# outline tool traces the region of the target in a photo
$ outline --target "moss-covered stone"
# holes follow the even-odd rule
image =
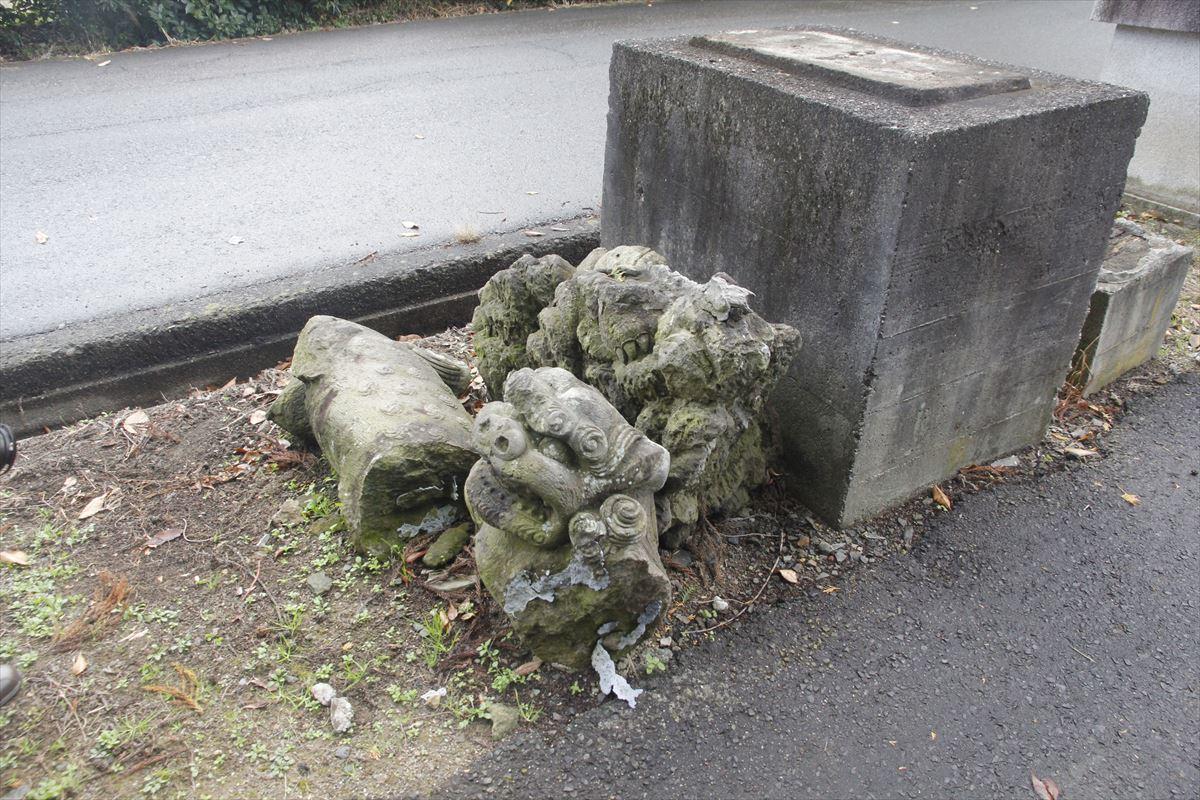
[[[763,430],[766,399],[799,350],[799,334],[788,326],[770,324],[749,309],[747,292],[722,274],[700,285],[671,270],[660,255],[642,246],[596,250],[572,272],[556,261],[552,270],[527,257],[501,273],[481,291],[475,338],[480,370],[493,393],[513,368],[558,365],[596,387],[627,419],[670,451],[672,462],[668,482],[657,500],[664,541],[674,547],[686,539],[702,512],[736,511],[768,476]],[[548,294],[547,285],[556,281],[552,298],[535,316],[531,306]],[[493,320],[517,321],[506,326],[492,324]]]
[[[384,554],[416,533],[443,530],[462,515],[458,492],[475,457],[470,444],[471,419],[431,364],[409,346],[355,323],[327,316],[311,318],[298,338],[292,365],[293,380],[270,409],[270,417],[296,437],[317,442],[337,475],[343,515],[360,552]]]
[[[471,529],[469,524],[463,523],[449,528],[442,532],[430,546],[421,561],[424,565],[431,568],[439,568],[447,565],[460,553],[470,540]]]

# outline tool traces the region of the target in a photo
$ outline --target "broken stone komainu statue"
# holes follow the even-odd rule
[[[474,444],[481,456],[467,478],[464,498],[477,527],[474,553],[482,582],[510,618],[518,635],[541,659],[577,668],[592,664],[623,698],[630,690],[615,673],[612,660],[638,643],[669,605],[670,583],[659,557],[654,495],[667,480],[670,458],[667,451],[628,423],[598,390],[558,367],[511,371],[503,385],[505,400],[488,403],[474,420]]]
[[[269,417],[302,442],[318,444],[337,476],[343,514],[359,551],[384,555],[417,534],[444,530],[463,514],[460,493],[466,475],[477,458],[471,443],[471,418],[456,397],[470,378],[469,367],[447,356],[393,340],[360,324],[328,316],[313,316],[299,335],[292,362],[292,380],[270,408]]]
[[[670,269],[661,255],[645,247],[624,246],[593,251],[576,269],[555,254],[538,259],[527,255],[496,275],[483,287],[473,321],[478,370],[494,396],[508,397],[507,375],[523,367],[560,366],[598,389],[633,425],[670,451],[671,463],[665,487],[656,499],[659,528],[665,546],[676,547],[686,541],[705,512],[732,513],[748,503],[749,491],[762,485],[767,477],[767,442],[763,429],[766,400],[798,352],[801,336],[790,326],[769,323],[748,307],[749,292],[721,273],[700,285]]]

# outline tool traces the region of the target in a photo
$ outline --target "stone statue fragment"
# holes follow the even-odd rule
[[[446,383],[461,384],[465,365],[456,366],[452,359],[391,339],[362,325],[329,316],[315,316],[308,321],[297,341],[292,364],[293,379],[270,409],[270,418],[297,438],[318,444],[336,474],[345,517],[359,551],[382,555],[418,533],[442,531],[462,516],[460,489],[476,456],[471,447],[471,419]]]
[[[668,605],[671,587],[660,560],[653,495],[666,481],[671,460],[667,451],[628,423],[600,392],[559,367],[511,371],[504,384],[505,400],[486,404],[474,422],[474,445],[482,457],[471,470],[465,486],[466,502],[477,526],[475,553],[479,575],[526,644],[543,660],[578,668],[591,664],[597,647],[617,656],[638,643]]]
[[[763,432],[765,401],[798,352],[801,336],[790,326],[769,323],[749,308],[750,293],[721,273],[700,285],[670,269],[659,254],[642,246],[595,250],[575,270],[555,255],[536,260],[527,255],[493,277],[483,289],[473,322],[478,369],[494,396],[498,396],[508,374],[519,367],[560,366],[595,387],[636,427],[671,451],[671,469],[664,489],[657,499],[657,513],[664,542],[671,547],[685,542],[704,511],[733,512],[746,505],[750,491],[767,480],[767,461]]]

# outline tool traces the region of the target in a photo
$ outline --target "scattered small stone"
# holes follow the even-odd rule
[[[520,716],[518,710],[511,706],[495,702],[490,702],[487,707],[487,714],[491,721],[491,735],[493,740],[498,741],[508,736],[516,730],[520,722]]]
[[[838,549],[835,553],[835,557],[838,564],[843,563],[847,558],[846,552],[842,549]]]
[[[905,527],[902,534],[902,542],[905,549],[911,548],[914,534],[914,529],[910,527]]]
[[[12,789],[3,796],[3,800],[24,800],[32,790],[32,784],[25,782]]]
[[[816,542],[816,548],[821,554],[828,555],[834,554],[846,546],[846,542],[843,541],[832,544],[819,539]]]
[[[347,745],[339,745],[334,751],[334,755],[336,758],[344,760],[349,758],[351,753],[351,748]]]
[[[694,562],[694,556],[688,549],[680,549],[672,554],[671,561],[683,567],[688,567]]]
[[[349,730],[353,721],[353,709],[351,704],[345,697],[334,697],[330,703],[330,718],[332,726],[335,732],[339,733],[343,733]]]
[[[1018,456],[1012,454],[1011,456],[993,461],[989,466],[996,468],[1014,468],[1019,467],[1020,463]]]
[[[285,500],[271,519],[271,524],[275,526],[289,526],[298,524],[303,521],[303,514],[302,507],[298,499],[293,497]]]
[[[811,538],[806,535],[802,535],[797,538],[795,543],[797,548],[805,549],[809,547],[811,543]]]
[[[430,690],[421,695],[420,699],[429,707],[434,708],[440,705],[441,701],[447,695],[447,690],[444,686],[439,688]]]
[[[659,643],[660,647],[669,648],[673,646],[673,638],[668,636],[660,638]]]
[[[728,601],[719,596],[715,596],[711,602],[712,607],[716,612],[721,613],[727,611],[730,606]]]
[[[308,528],[309,533],[313,535],[319,535],[335,528],[344,523],[344,521],[341,515],[336,513],[331,513],[314,521]]]
[[[310,690],[313,698],[323,706],[328,706],[337,695],[335,690],[329,683],[315,683]]]
[[[309,575],[306,580],[307,585],[315,595],[320,596],[328,592],[333,587],[333,581],[325,572],[321,571]]]
[[[469,523],[463,523],[447,529],[441,533],[429,548],[421,560],[424,565],[431,568],[438,568],[449,565],[470,540],[471,529]]]
[[[427,586],[434,590],[442,592],[448,592],[470,587],[475,585],[477,576],[474,574],[469,575],[437,582],[427,582]]]

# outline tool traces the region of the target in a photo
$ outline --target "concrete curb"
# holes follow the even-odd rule
[[[314,314],[331,314],[360,322],[391,336],[407,333],[429,333],[469,321],[478,289],[496,272],[527,252],[538,256],[555,252],[575,264],[600,243],[598,219],[584,216],[555,226],[566,229],[533,239],[519,231],[494,237],[481,245],[452,245],[378,256],[371,261],[320,270],[303,279],[289,278],[170,306],[103,319],[0,343],[0,418],[21,436],[134,404],[158,403],[193,386],[224,382],[234,375],[246,377],[289,356],[302,325]]]

